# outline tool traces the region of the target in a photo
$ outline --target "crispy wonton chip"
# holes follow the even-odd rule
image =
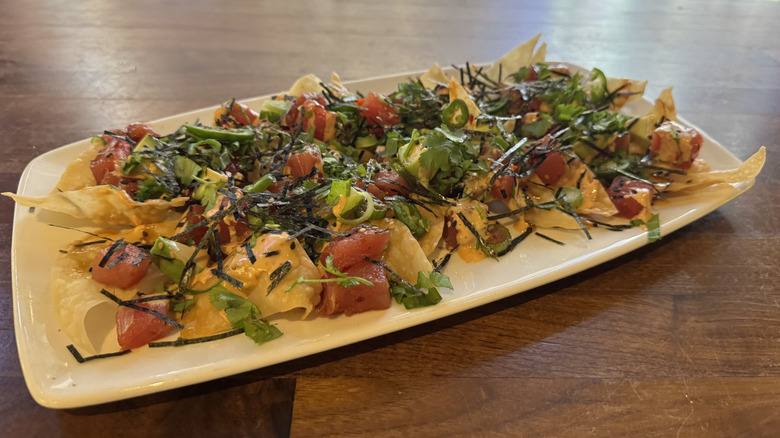
[[[319,279],[321,275],[318,269],[308,256],[300,243],[285,233],[276,234],[270,233],[260,236],[252,249],[254,259],[247,254],[246,247],[239,247],[224,261],[224,272],[242,283],[243,287],[239,289],[228,282],[223,282],[209,269],[205,269],[195,276],[192,286],[194,290],[205,290],[219,284],[235,294],[245,297],[257,306],[264,317],[295,310],[302,310],[302,318],[306,318],[319,303],[322,287],[320,283],[296,283],[298,279]],[[183,338],[191,339],[222,333],[232,328],[224,311],[217,309],[210,301],[208,293],[194,295],[195,303],[182,317],[181,321],[184,327],[179,335]]]
[[[98,253],[113,241],[122,238],[129,242],[144,244],[152,244],[159,235],[170,235],[175,229],[177,221],[142,226],[120,232],[112,231],[98,232],[99,236],[106,238],[105,244],[94,244],[96,238],[92,237],[88,239],[92,244],[83,245],[81,240],[75,242],[58,254],[51,272],[51,299],[60,327],[80,351],[91,354],[98,353],[103,340],[115,327],[115,314],[118,305],[100,292],[105,289],[121,299],[132,299],[138,291],[153,293],[157,282],[161,279],[161,275],[154,265],[150,265],[149,272],[143,281],[129,289],[122,289],[102,284],[92,280],[90,269]]]
[[[516,72],[521,68],[529,65],[533,62],[544,62],[543,56],[546,52],[546,49],[542,50],[542,48],[534,54],[534,50],[540,38],[541,34],[537,35],[512,50],[495,62],[485,71],[485,75],[490,79],[497,82],[499,78],[499,72],[502,72],[502,80],[506,80],[510,75]]]
[[[450,102],[454,102],[456,99],[460,99],[465,102],[469,112],[469,117],[464,129],[474,129],[476,125],[476,121],[481,112],[467,91],[459,82],[454,79],[451,79],[448,85]]]
[[[443,86],[447,86],[450,80],[445,74],[438,63],[434,63],[434,65],[424,74],[419,78],[425,88],[434,89],[438,85]]]
[[[319,304],[322,287],[321,283],[304,283],[293,285],[300,277],[308,279],[319,279],[321,275],[318,269],[306,253],[303,246],[295,238],[291,239],[288,233],[275,234],[269,233],[259,237],[252,250],[257,256],[254,262],[248,256],[245,247],[239,247],[225,262],[225,272],[243,283],[242,291],[246,294],[248,299],[257,305],[264,317],[297,309],[303,309],[304,318]],[[287,271],[276,279],[274,273]],[[232,288],[226,282],[225,287]],[[237,289],[233,292],[241,293]],[[277,254],[272,256],[267,254]]]
[[[188,198],[180,197],[169,201],[163,200],[148,200],[143,202],[133,201],[125,191],[107,185],[84,187],[80,190],[56,192],[46,196],[38,197],[22,196],[6,192],[2,194],[10,197],[20,205],[40,208],[51,211],[66,214],[77,219],[86,219],[98,225],[137,225],[160,222],[164,221],[173,208],[183,206]]]
[[[568,166],[565,174],[556,184],[556,186],[563,187],[579,187],[583,193],[583,201],[581,206],[575,210],[579,214],[595,214],[605,216],[614,216],[618,211],[610,199],[608,194],[602,183],[598,180],[592,170],[583,162],[578,160],[573,162]],[[549,194],[549,190],[544,191]]]
[[[573,217],[557,209],[544,210],[542,209],[534,209],[525,213],[525,217],[526,221],[540,228],[559,228],[573,230],[582,228],[580,226]]]
[[[97,154],[106,144],[101,137],[96,137],[91,140],[91,144],[90,148],[82,152],[72,161],[69,164],[61,176],[53,192],[78,190],[87,187],[96,185],[96,180],[91,170],[90,163],[95,158]]]
[[[445,210],[441,206],[432,205],[428,206],[431,211],[425,208],[420,208],[418,209],[422,217],[428,219],[430,227],[428,231],[418,240],[421,248],[426,256],[430,256],[436,249],[443,233],[445,222]]]
[[[642,98],[648,81],[639,81],[630,79],[618,78],[607,78],[607,89],[609,93],[616,93],[614,98],[612,101],[612,107],[615,109],[619,109],[628,102]]]
[[[656,100],[653,108],[650,113],[653,115],[655,120],[658,121],[663,118],[667,120],[677,121],[676,109],[672,93],[672,87],[669,87],[661,92],[659,96]]]
[[[534,54],[531,60],[531,64],[543,63],[545,62],[547,45],[543,42]]]
[[[416,284],[419,271],[430,272],[433,268],[425,253],[418,242],[411,233],[406,225],[395,219],[383,219],[374,221],[370,224],[390,231],[390,239],[388,245],[383,254],[384,263],[388,265],[393,271],[404,279],[412,284]]]
[[[705,187],[720,183],[731,184],[743,182],[756,177],[760,172],[766,160],[766,149],[764,145],[756,153],[744,162],[737,169],[708,171],[695,171],[702,168],[697,166],[699,160],[695,161],[693,167],[688,171],[686,175],[679,175],[673,174],[671,177],[673,181],[666,189],[666,191],[675,192],[699,189]]]
[[[343,84],[340,77],[336,72],[332,72],[331,79],[331,83],[329,88],[333,94],[337,97],[349,96],[351,94],[347,88]]]
[[[306,93],[318,93],[323,91],[322,80],[314,74],[309,74],[302,77],[297,80],[286,94],[296,97],[300,96]]]

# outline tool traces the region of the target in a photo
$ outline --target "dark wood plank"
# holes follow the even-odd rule
[[[780,394],[778,380],[758,377],[722,379],[605,379],[537,378],[533,379],[453,378],[408,378],[339,377],[298,380],[292,437],[318,436],[323,437],[397,437],[420,436],[432,437],[549,436],[597,436],[772,437],[780,427],[780,415],[775,401]],[[334,394],[325,401],[320,395],[324,393]]]
[[[63,410],[52,410],[37,406],[20,380],[0,377],[0,384],[4,390],[4,396],[0,402],[0,423],[4,436],[26,436],[35,437],[54,436],[77,437],[166,437],[176,436],[241,437],[289,437],[296,383],[295,379],[275,379],[251,381],[240,378],[228,378],[154,395],[92,407]]]

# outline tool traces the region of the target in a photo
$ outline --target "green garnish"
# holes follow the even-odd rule
[[[174,172],[176,176],[182,184],[190,184],[201,171],[203,168],[190,158],[179,155],[173,156],[174,168]]]
[[[256,305],[247,299],[233,293],[221,286],[213,288],[209,294],[210,301],[217,309],[225,312],[228,320],[235,329],[242,329],[246,335],[257,343],[260,344],[276,339],[282,335],[281,331],[275,326],[262,319],[260,310]]]
[[[412,204],[398,200],[392,200],[390,204],[397,219],[406,225],[409,229],[414,237],[419,239],[421,237],[430,229],[430,223],[428,219],[422,216],[416,206]]]
[[[629,222],[633,226],[646,226],[647,232],[648,242],[652,243],[657,241],[661,239],[661,235],[660,220],[659,214],[655,214],[646,222],[639,219],[635,219]]]
[[[302,276],[287,288],[285,292],[289,292],[293,287],[299,284],[326,283],[337,283],[341,286],[347,288],[362,284],[368,286],[372,287],[375,285],[370,281],[360,277],[349,276],[343,273],[333,266],[333,255],[331,254],[326,257],[326,264],[323,266],[321,262],[317,265],[325,271],[337,277],[334,278],[307,279],[303,276]]]
[[[400,282],[393,285],[390,291],[391,295],[399,304],[403,304],[406,309],[425,307],[437,304],[442,298],[438,290],[441,287],[452,289],[452,285],[448,276],[436,271],[428,273],[421,271],[418,274],[417,283],[413,286],[404,282]]]
[[[208,139],[243,142],[253,140],[255,136],[254,131],[250,128],[229,128],[205,126],[199,125],[185,124],[184,126],[188,133],[194,136],[204,139]]]
[[[276,180],[274,176],[270,174],[266,174],[253,183],[245,187],[244,190],[251,193],[258,193],[266,191]]]
[[[460,128],[466,125],[470,117],[467,104],[461,99],[455,99],[441,112],[441,121],[448,127],[452,129]]]

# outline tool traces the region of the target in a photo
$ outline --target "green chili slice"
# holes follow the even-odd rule
[[[501,98],[484,108],[486,113],[492,115],[497,115],[505,110],[510,104],[510,100],[506,98]]]
[[[608,95],[607,80],[605,74],[600,70],[598,68],[594,68],[591,73],[590,80],[599,82],[599,84],[591,88],[590,93],[591,98],[595,103],[599,103]]]
[[[262,177],[253,183],[245,187],[244,191],[252,193],[258,193],[266,191],[276,180],[273,175],[267,174]]]
[[[430,223],[428,219],[422,216],[416,206],[402,201],[391,201],[391,206],[397,219],[407,226],[415,238],[420,239],[430,228]]]
[[[253,140],[255,135],[253,130],[250,128],[228,128],[214,127],[185,124],[184,126],[188,133],[199,138],[208,139],[243,142]]]
[[[581,207],[584,201],[584,196],[583,191],[579,189],[574,187],[563,187],[557,192],[556,196],[559,201],[565,200],[574,210]]]
[[[508,229],[502,225],[497,223],[493,223],[488,225],[486,229],[487,235],[485,238],[485,244],[488,246],[481,248],[485,255],[492,257],[496,254],[502,253],[507,250],[512,240],[511,235]]]
[[[469,113],[467,103],[461,99],[456,99],[449,104],[441,113],[441,121],[449,128],[453,129],[465,126],[469,119]]]

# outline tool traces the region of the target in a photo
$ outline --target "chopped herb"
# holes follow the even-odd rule
[[[372,287],[375,285],[370,281],[360,277],[348,276],[337,269],[333,264],[333,255],[330,253],[326,259],[326,263],[323,267],[322,263],[318,263],[318,265],[321,269],[335,277],[330,278],[308,279],[302,276],[287,288],[285,292],[288,292],[294,288],[297,284],[318,283],[337,283],[341,286],[347,288],[362,284],[368,286]]]
[[[223,287],[215,287],[210,292],[210,302],[219,310],[224,311],[233,328],[237,330],[243,330],[245,335],[249,337],[257,343],[261,344],[277,338],[282,334],[278,328],[261,318],[261,313],[258,307],[253,303],[244,298],[229,291]]]
[[[632,226],[645,226],[647,229],[647,233],[648,241],[652,243],[657,241],[661,239],[660,218],[658,214],[654,214],[647,222],[645,222],[639,219],[635,219],[630,222]]]

